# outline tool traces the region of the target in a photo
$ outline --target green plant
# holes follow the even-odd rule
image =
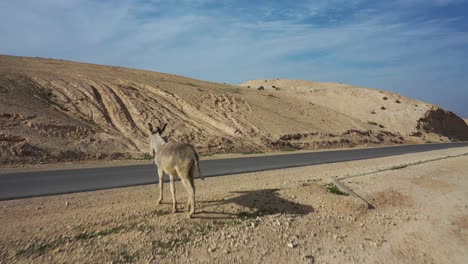
[[[390,168],[392,170],[396,170],[408,167],[410,164],[400,164],[402,165],[397,165]]]
[[[116,226],[118,227],[114,227],[107,229],[99,231],[85,232],[80,233],[75,236],[75,239],[78,240],[88,240],[97,237],[101,236],[105,236],[113,234],[118,233],[122,230],[125,229],[125,226]]]
[[[152,155],[151,157],[150,153],[144,153],[142,157],[137,157],[131,158],[129,159],[138,160],[150,160],[152,159]]]
[[[64,243],[65,242],[64,238],[59,240],[51,241],[52,242],[37,241],[27,247],[16,252],[16,256],[40,256],[51,250],[52,250],[58,247],[59,245]]]
[[[349,196],[349,194],[345,192],[343,192],[335,185],[336,184],[330,183],[326,185],[326,190],[327,188],[328,192],[338,195]]]
[[[139,258],[139,256],[137,252],[136,252],[132,254],[127,251],[128,250],[124,250],[115,255],[115,260],[112,262],[117,263],[135,263]]]
[[[264,152],[262,151],[251,151],[247,152],[243,152],[240,154],[264,154]]]

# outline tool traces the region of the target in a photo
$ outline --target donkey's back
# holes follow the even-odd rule
[[[156,162],[157,165],[162,167],[162,168],[167,174],[176,176],[181,177],[187,177],[193,178],[198,175],[193,175],[194,173],[198,174],[198,167],[199,157],[193,146],[189,144],[184,143],[180,143],[168,142],[162,149],[160,155],[158,155]]]

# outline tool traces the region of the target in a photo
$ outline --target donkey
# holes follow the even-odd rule
[[[170,189],[172,194],[173,204],[173,213],[177,213],[177,204],[175,194],[174,181],[174,177],[178,176],[188,193],[187,210],[191,219],[195,209],[195,191],[194,178],[200,175],[199,166],[199,156],[191,144],[168,142],[166,138],[162,136],[167,124],[164,124],[162,127],[154,129],[151,123],[148,123],[150,134],[150,152],[156,165],[158,170],[160,191],[160,195],[158,203],[161,204],[163,197],[163,179],[164,173],[168,174],[170,178]],[[204,177],[200,176],[200,177],[203,181]]]

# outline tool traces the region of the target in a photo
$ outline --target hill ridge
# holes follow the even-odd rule
[[[201,153],[263,151],[294,149],[311,149],[383,144],[418,143],[433,141],[441,142],[466,139],[468,127],[464,121],[452,113],[431,105],[381,90],[368,90],[364,97],[360,88],[330,83],[308,82],[309,86],[303,81],[267,80],[266,90],[259,90],[244,83],[239,86],[204,81],[176,75],[149,71],[57,60],[0,55],[0,164],[16,163],[59,162],[68,160],[130,158],[142,157],[147,150],[147,123],[168,123],[167,136],[172,140],[192,143]],[[378,103],[367,102],[365,98],[376,100],[376,92],[393,100],[398,97],[401,102],[389,104],[388,110],[375,109],[376,114],[366,113],[368,107],[381,104],[381,97]],[[410,111],[409,104],[420,104],[416,111]],[[347,87],[337,94],[339,87]],[[281,88],[272,90],[272,84]],[[250,81],[251,85],[257,85],[257,81]],[[350,105],[348,101],[354,101],[356,105]],[[357,92],[358,98],[351,97]],[[465,127],[459,124],[460,119]]]

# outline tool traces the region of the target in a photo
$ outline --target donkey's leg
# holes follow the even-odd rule
[[[192,217],[193,213],[194,215],[195,207],[195,186],[193,177],[189,177],[189,196],[191,204],[191,209],[189,213],[189,217]]]
[[[195,206],[195,187],[193,179],[190,176],[186,178],[181,178],[184,185],[188,193],[187,210],[189,212],[188,216],[190,217],[194,214]]]
[[[160,196],[158,202],[158,204],[161,204],[163,199],[163,186],[164,184],[163,179],[164,171],[162,169],[158,169],[159,180]]]
[[[191,206],[190,191],[190,184],[186,178],[181,178],[181,182],[182,182],[188,194],[187,203],[187,212],[190,211]]]
[[[175,213],[177,212],[177,204],[175,194],[174,180],[174,176],[173,175],[169,175],[170,177],[170,189],[172,194],[173,202],[173,208],[172,212]]]

